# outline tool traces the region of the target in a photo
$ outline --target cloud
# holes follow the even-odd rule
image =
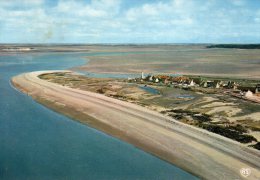
[[[246,1],[244,0],[230,0],[231,3],[236,6],[242,6],[246,4]]]
[[[126,42],[153,43],[168,42],[172,43],[193,42],[228,42],[245,41],[243,42],[260,41],[260,36],[259,32],[260,26],[260,5],[258,12],[251,7],[257,8],[257,5],[253,6],[243,0],[210,0],[206,1],[190,0],[147,1],[146,3],[131,4],[124,7],[125,0],[93,0],[89,2],[78,0],[60,0],[53,5],[46,5],[48,1],[40,0],[27,0],[23,1],[14,0],[10,1],[0,1],[0,32],[1,36],[0,42],[46,42],[93,43]]]
[[[254,19],[254,20],[256,23],[260,23],[260,8],[256,13]]]
[[[120,2],[119,0],[104,0],[96,1],[92,0],[90,4],[86,4],[82,1],[75,1],[69,0],[71,1],[64,0],[60,0],[55,10],[58,12],[63,13],[67,15],[71,15],[83,17],[105,17],[110,16],[110,17],[118,13]]]

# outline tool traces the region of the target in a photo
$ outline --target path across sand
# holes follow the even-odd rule
[[[180,167],[202,178],[209,179],[260,179],[260,152],[256,150],[247,147],[239,143],[218,135],[181,123],[163,115],[140,106],[108,97],[103,95],[62,86],[54,83],[39,79],[38,75],[45,73],[50,73],[55,71],[39,71],[19,75],[12,79],[12,83],[17,87],[30,95],[34,98],[45,98],[72,108],[71,110],[79,111],[86,114],[86,119],[83,123],[89,123],[88,117],[90,116],[94,118],[90,124],[96,128],[102,130],[111,135],[115,136]],[[251,175],[246,178],[240,174],[240,168],[251,168]],[[101,124],[105,125],[110,128],[101,128]]]

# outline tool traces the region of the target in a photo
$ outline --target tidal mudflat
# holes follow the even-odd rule
[[[142,72],[149,73],[181,74],[218,76],[227,77],[235,77],[246,78],[259,79],[260,75],[259,70],[260,62],[259,58],[260,54],[260,49],[231,49],[211,48],[207,48],[206,45],[177,45],[159,46],[153,45],[155,46],[142,46],[134,48],[130,46],[126,46],[124,50],[130,54],[125,53],[108,56],[102,56],[86,57],[89,61],[87,65],[77,68],[83,71],[102,73],[129,73],[139,74]],[[138,53],[129,53],[134,51],[132,50],[138,51]]]

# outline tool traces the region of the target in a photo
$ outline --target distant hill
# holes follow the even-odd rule
[[[213,45],[205,46],[208,48],[227,48],[242,49],[260,49],[260,44],[217,44]]]

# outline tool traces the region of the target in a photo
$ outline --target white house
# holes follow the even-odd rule
[[[245,93],[245,97],[253,97],[253,93],[249,90]]]
[[[145,79],[144,73],[142,71],[141,78],[141,79]]]
[[[192,80],[189,85],[190,86],[195,86],[195,82]]]

